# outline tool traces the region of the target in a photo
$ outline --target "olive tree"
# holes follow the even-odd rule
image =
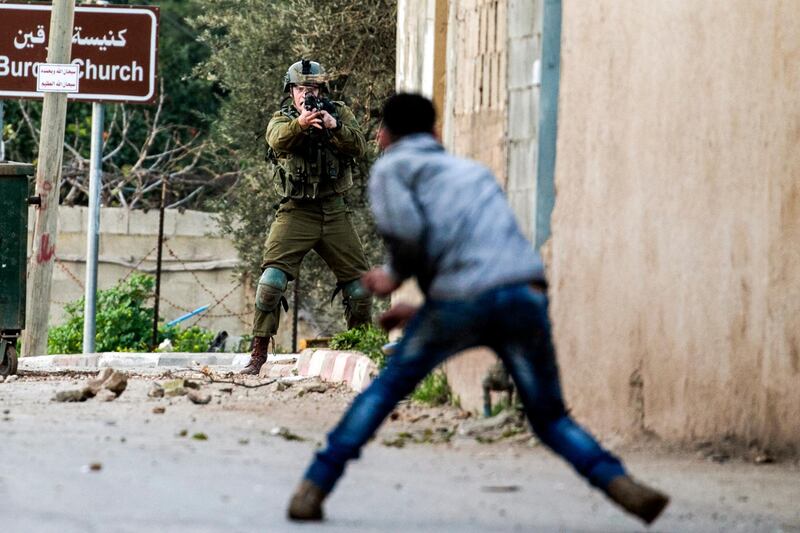
[[[332,77],[332,98],[347,102],[359,120],[369,141],[374,138],[381,103],[394,89],[396,9],[396,0],[374,0],[368,3],[349,0],[242,0],[234,3],[206,0],[203,14],[193,19],[200,41],[210,49],[210,56],[198,67],[197,75],[220,87],[224,97],[214,129],[214,140],[235,153],[239,179],[217,202],[221,226],[233,239],[243,263],[242,268],[254,283],[258,278],[264,243],[279,198],[271,182],[272,170],[265,160],[266,148],[264,136],[268,121],[286,96],[282,91],[282,79],[289,65],[302,58],[318,60]],[[312,253],[304,260],[301,276],[302,306],[313,315],[324,333],[334,333],[344,325],[339,309],[332,308],[329,302],[335,279],[319,257]],[[383,250],[368,214],[365,197],[366,175],[378,151],[371,141],[369,153],[359,164],[358,180],[347,197],[359,235],[373,264],[382,260]]]

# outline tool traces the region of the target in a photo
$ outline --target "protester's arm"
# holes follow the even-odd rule
[[[350,157],[357,158],[363,157],[366,151],[366,142],[363,133],[359,124],[351,110],[345,106],[341,105],[337,105],[338,116],[336,128],[331,130],[331,144],[336,148],[338,152]]]
[[[288,152],[301,144],[304,134],[297,118],[291,118],[280,112],[276,112],[273,116],[268,125],[266,133],[266,139],[269,146],[276,152]]]
[[[369,185],[371,207],[378,231],[384,238],[389,256],[386,267],[387,272],[399,283],[415,274],[425,263],[425,253],[423,240],[424,220],[418,199],[414,197],[415,193],[409,184],[413,178],[401,162],[387,163],[385,159],[374,164]]]

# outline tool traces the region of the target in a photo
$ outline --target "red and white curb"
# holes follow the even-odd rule
[[[351,389],[357,392],[363,391],[369,384],[378,371],[376,364],[360,352],[330,350],[324,349],[307,349],[300,353],[294,365],[283,364],[279,361],[272,362],[268,361],[262,368],[260,374],[263,377],[278,378],[291,376],[310,377],[318,377],[324,381],[347,383]]]
[[[95,369],[110,367],[119,369],[186,368],[195,368],[206,365],[228,367],[232,369],[239,369],[245,367],[250,358],[249,354],[213,353],[142,353],[110,352],[108,353],[37,356],[20,358],[19,369],[25,371],[53,371],[69,369]],[[357,392],[364,391],[379,370],[374,362],[360,352],[322,349],[307,349],[299,354],[270,354],[266,364],[261,368],[260,376],[270,378],[284,378],[294,376],[303,378],[318,377],[325,381],[347,383],[350,388]]]

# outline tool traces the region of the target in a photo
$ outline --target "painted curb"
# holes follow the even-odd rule
[[[235,369],[243,368],[250,360],[250,354],[212,353],[143,353],[109,352],[110,353],[39,356],[20,358],[19,363],[19,370],[54,370],[77,369],[91,370],[108,367],[119,368],[147,368],[170,367],[195,368],[199,366],[225,366]],[[373,377],[379,372],[374,362],[360,352],[310,348],[298,354],[270,354],[266,364],[261,368],[260,376],[268,378],[306,377],[318,377],[325,381],[347,383],[350,388],[357,392],[363,391],[370,383]]]
[[[300,353],[294,366],[278,364],[269,362],[262,367],[260,376],[277,378],[295,375],[303,377],[318,377],[324,381],[347,383],[350,388],[357,392],[361,392],[370,384],[373,377],[377,375],[378,369],[374,362],[360,352],[322,349],[307,349]]]

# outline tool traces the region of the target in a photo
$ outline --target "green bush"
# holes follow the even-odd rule
[[[361,352],[375,362],[378,367],[382,369],[385,365],[386,361],[386,357],[383,353],[381,348],[389,342],[388,335],[384,331],[370,324],[357,327],[334,335],[330,343],[330,347],[337,350],[352,350]]]
[[[154,311],[147,303],[152,298],[155,281],[152,276],[139,273],[135,273],[110,289],[98,291],[96,303],[96,352],[138,352],[149,351],[151,343]],[[65,306],[67,318],[64,324],[49,329],[48,337],[48,353],[55,354],[82,353],[82,347],[84,320],[84,297]],[[195,326],[185,329],[174,326],[168,327],[161,323],[158,334],[158,342],[170,337],[176,351],[196,352],[206,350],[213,338],[213,334],[203,328]]]
[[[146,351],[152,336],[153,308],[145,306],[146,300],[151,296],[154,285],[154,278],[143,274],[135,273],[111,289],[98,291],[96,302],[96,352],[104,352],[130,350]],[[80,299],[65,306],[67,319],[64,324],[50,329],[48,339],[48,353],[78,353],[82,352],[84,297]]]
[[[381,350],[382,346],[388,342],[388,337],[386,333],[371,325],[367,325],[352,329],[333,336],[330,344],[331,348],[339,350],[352,350],[361,352],[375,362],[381,370],[386,364],[387,357]],[[414,401],[428,405],[444,405],[452,402],[452,394],[445,373],[440,370],[435,370],[426,376],[419,384],[409,397]]]
[[[410,396],[411,399],[417,402],[432,406],[443,405],[452,403],[452,393],[447,380],[446,374],[441,370],[437,369],[427,375],[419,384],[415,390]]]
[[[181,329],[176,326],[167,327],[162,325],[159,332],[159,338],[170,338],[174,352],[202,352],[207,351],[214,337],[214,333],[204,328],[195,325],[185,329]]]

